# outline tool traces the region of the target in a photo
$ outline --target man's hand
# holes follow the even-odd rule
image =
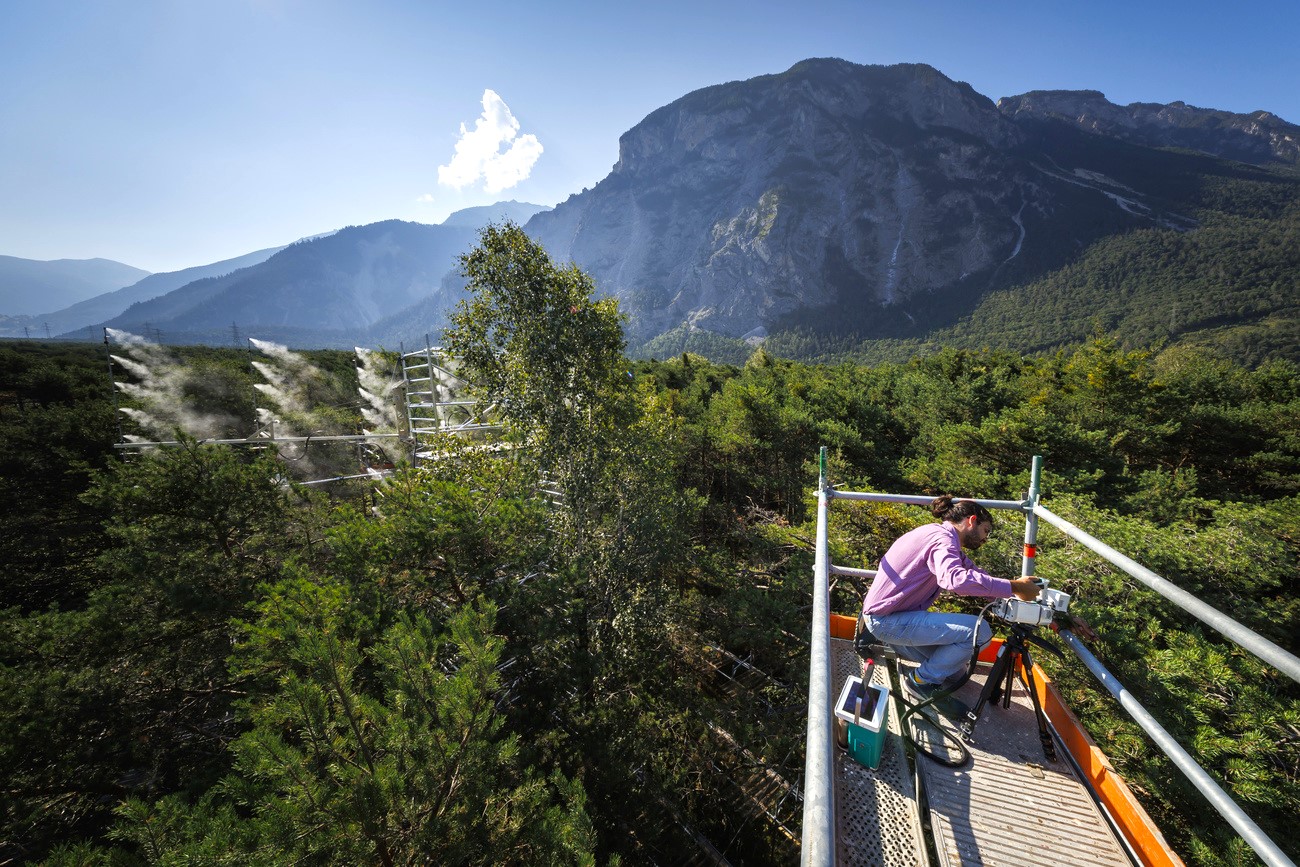
[[[1099,637],[1086,621],[1080,616],[1071,613],[1063,615],[1057,615],[1058,619],[1064,621],[1059,623],[1059,628],[1065,628],[1069,629],[1082,639],[1086,641],[1095,641]]]
[[[1034,601],[1039,595],[1042,588],[1034,579],[1024,577],[1010,580],[1011,588],[1015,596],[1026,601]]]

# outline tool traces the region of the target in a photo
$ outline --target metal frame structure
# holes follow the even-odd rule
[[[838,491],[827,482],[826,449],[821,448],[819,458],[818,512],[814,572],[802,856],[802,865],[833,865],[836,857],[834,786],[834,752],[830,642],[829,584],[832,573],[872,577],[874,571],[836,567],[830,562],[827,523],[832,499],[929,505],[931,498],[924,496]],[[1026,520],[1021,576],[1034,576],[1040,518],[1176,604],[1265,662],[1300,683],[1300,659],[1049,511],[1040,502],[1041,457],[1034,456],[1029,491],[1024,501],[974,500],[987,508],[1021,512]],[[1266,835],[1070,631],[1063,628],[1061,635],[1080,660],[1269,867],[1295,867],[1294,863]]]
[[[197,440],[201,444],[259,446],[275,446],[285,444],[303,444],[327,442],[360,443],[398,439],[404,438],[402,433],[335,434],[331,435],[321,434],[301,436],[276,436],[276,423],[273,419],[269,424],[261,426],[252,434],[246,437],[218,438],[204,438]],[[182,444],[178,440],[154,441],[125,441],[121,422],[119,392],[111,348],[113,344],[109,336],[109,329],[105,327],[103,341],[105,346],[109,377],[109,386],[113,399],[120,441],[113,444],[113,449],[131,451],[157,447],[174,447]],[[255,339],[249,338],[248,342],[250,354]],[[395,416],[400,420],[400,415],[395,412]]]
[[[454,362],[441,347],[431,346],[426,338],[425,349],[401,353],[404,396],[409,438],[418,443],[419,437],[500,429],[500,424],[487,418],[496,406],[481,407],[477,400],[460,399],[459,395],[468,383],[453,371]]]
[[[420,447],[435,436],[499,430],[500,424],[488,418],[496,405],[481,408],[480,401],[459,398],[467,382],[453,371],[454,361],[442,348],[431,346],[426,336],[425,348],[409,352],[399,349],[402,388],[401,407],[393,406],[396,432],[297,436],[276,436],[274,421],[247,437],[198,440],[203,444],[255,446],[275,446],[287,444],[334,443],[361,443],[400,440],[410,447],[414,461],[431,456],[429,452],[421,452]],[[138,441],[115,442],[114,449],[132,451],[156,447],[175,447],[181,444],[178,440]],[[108,352],[108,371],[115,409],[119,407],[117,383],[112,355]],[[359,475],[316,480],[307,484],[358,478],[375,478],[382,474],[364,473]],[[122,439],[121,416],[117,414],[119,438]],[[112,346],[105,328],[104,342],[106,347]]]

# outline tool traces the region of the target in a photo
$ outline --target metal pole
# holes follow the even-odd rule
[[[120,443],[124,438],[122,428],[121,414],[118,392],[116,385],[108,327],[103,328],[103,341],[106,348],[106,358],[110,379],[110,389],[113,398],[114,412],[117,430],[117,438]]]
[[[334,441],[339,442],[368,442],[374,440],[395,439],[400,437],[395,433],[385,433],[354,435],[328,435],[281,437],[274,437],[273,426],[271,438],[207,439],[198,440],[197,445],[270,445],[274,443],[297,443]],[[113,448],[124,449],[172,446],[180,445],[180,441],[143,441],[115,444]]]
[[[878,570],[866,569],[838,566],[834,564],[830,564],[829,571],[831,575],[842,575],[872,580],[876,577]]]
[[[1276,668],[1294,680],[1300,683],[1300,659],[1207,604],[1196,597],[1041,506],[1033,507],[1034,513],[1099,555],[1247,650],[1266,663]]]
[[[849,500],[896,503],[924,506],[929,506],[934,498],[921,495],[888,494],[871,492],[850,492],[834,491],[833,498],[840,500]],[[1025,501],[1019,501],[982,499],[972,499],[972,501],[988,508],[1023,512],[1026,508]]]
[[[250,374],[250,379],[257,376],[258,372],[254,366],[255,358],[255,345],[251,336],[246,339],[246,348],[248,357]],[[254,432],[260,429],[260,420],[257,412],[260,392],[256,388],[253,382],[253,399],[252,403],[253,411],[253,417],[252,422]]]
[[[832,494],[826,478],[826,449],[822,446],[819,459],[818,516],[814,573],[809,682],[808,726],[804,783],[804,806],[802,830],[801,862],[804,867],[817,867],[834,864],[836,855],[834,794],[832,777],[834,740],[832,736],[829,610],[829,563],[827,522],[829,501]]]
[[[1037,550],[1037,517],[1034,512],[1034,508],[1038,506],[1040,497],[1040,486],[1042,463],[1042,456],[1034,456],[1032,460],[1030,485],[1025,502],[1026,514],[1026,519],[1021,577],[1031,577],[1035,575],[1035,561]]]
[[[1067,630],[1061,630],[1060,635],[1091,672],[1213,806],[1245,840],[1265,863],[1274,867],[1295,867],[1294,863],[1263,832],[1151,715],[1097,659],[1080,639]]]

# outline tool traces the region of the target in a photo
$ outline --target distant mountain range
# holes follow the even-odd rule
[[[327,237],[304,240],[277,251],[260,263],[218,276],[192,281],[162,296],[133,304],[104,324],[109,327],[171,342],[228,343],[236,333],[307,348],[423,342],[426,334],[436,334],[463,289],[454,273],[458,256],[471,248],[483,224],[508,219],[523,223],[546,207],[514,201],[456,211],[438,226],[393,220],[345,228]]]
[[[1300,164],[1300,128],[1264,110],[1241,114],[1189,106],[1182,102],[1168,104],[1138,103],[1122,106],[1111,104],[1099,91],[1035,91],[1016,97],[1004,98],[997,103],[999,110],[1013,118],[1056,119],[1096,134],[1120,139],[1131,143],[1160,148],[1181,148],[1253,164],[1281,163]]]
[[[470,249],[482,225],[505,220],[524,223],[546,206],[511,201],[455,211],[440,226],[392,221],[354,227],[203,266],[153,275],[112,262],[137,281],[53,312],[0,317],[0,338],[58,336],[64,339],[100,339],[104,326],[176,343],[230,343],[232,339],[253,336],[310,348],[424,340],[427,334],[436,333],[462,287],[454,273],[457,256]],[[13,261],[37,266],[57,264],[18,259]],[[27,272],[44,273],[38,266]]]
[[[366,340],[368,327],[388,314],[403,310],[439,292],[441,281],[454,265],[456,256],[472,247],[476,229],[388,221],[365,226],[347,227],[329,237],[293,244],[259,264],[217,277],[195,281],[165,295],[134,304],[106,323],[108,327],[188,342],[228,342],[233,324],[246,334],[302,346],[355,345]]]
[[[105,259],[39,261],[0,255],[0,313],[11,315],[32,315],[63,308],[133,283],[147,276],[150,272]]]
[[[147,297],[141,294],[97,322],[178,342],[228,343],[235,332],[302,346],[396,345],[436,334],[463,289],[454,264],[488,220],[514,219],[562,261],[574,260],[627,312],[632,351],[661,356],[688,350],[739,358],[761,339],[777,352],[806,357],[855,357],[923,351],[934,342],[1040,350],[1069,344],[1101,326],[1136,340],[1263,341],[1267,354],[1294,354],[1300,313],[1300,128],[1263,111],[1243,115],[1183,105],[1113,105],[1096,91],[1036,91],[994,102],[925,65],[869,66],[824,59],[801,62],[784,73],[704,88],[657,110],[620,138],[620,158],[607,178],[552,209],[512,202],[458,212],[438,227],[393,221],[355,227],[269,253],[262,261],[203,275]]]
[[[263,262],[284,247],[274,247],[208,265],[187,268],[179,271],[151,274],[117,290],[103,293],[55,311],[28,316],[0,317],[0,337],[14,337],[26,327],[33,336],[48,327],[52,334],[64,335],[88,328],[88,338],[98,340],[97,327],[121,313],[133,304],[165,295],[194,281],[225,274]]]

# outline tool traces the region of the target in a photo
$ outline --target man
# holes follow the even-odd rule
[[[947,494],[932,501],[931,513],[942,522],[916,528],[897,539],[882,558],[878,572],[864,600],[861,624],[880,642],[895,647],[900,655],[921,665],[902,678],[904,688],[915,701],[927,700],[957,684],[969,665],[973,641],[983,648],[992,638],[990,626],[977,616],[928,611],[942,589],[963,595],[1034,600],[1041,590],[1032,578],[1000,579],[976,567],[962,549],[976,550],[985,543],[992,529],[992,517],[986,508],[970,500],[955,500]]]

